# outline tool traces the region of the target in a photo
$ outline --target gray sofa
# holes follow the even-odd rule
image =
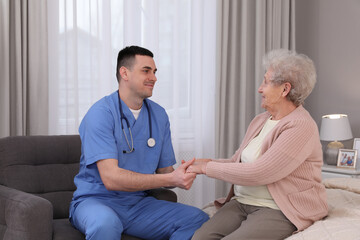
[[[79,169],[79,162],[81,151],[81,142],[78,135],[58,135],[56,136],[24,136],[8,137],[0,139],[0,239],[13,240],[46,240],[50,239],[61,240],[81,240],[85,239],[84,235],[72,227],[68,219],[69,210],[69,206],[75,186],[73,180]],[[169,190],[162,189],[149,190],[149,194],[157,198],[176,202],[177,198],[175,193]],[[134,237],[123,235],[122,240],[139,239]]]

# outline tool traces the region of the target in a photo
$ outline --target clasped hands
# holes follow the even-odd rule
[[[189,164],[187,168],[186,169],[186,173],[206,174],[206,169],[207,163],[211,160],[209,159],[195,159],[195,158],[187,162],[191,162],[193,163]],[[182,161],[182,164],[186,163],[183,159]]]
[[[181,161],[182,163],[173,173],[178,181],[177,187],[178,186],[184,189],[188,190],[192,186],[193,182],[198,174],[205,174],[206,172],[206,166],[210,159],[197,159],[193,159],[188,161],[187,162],[183,160]]]

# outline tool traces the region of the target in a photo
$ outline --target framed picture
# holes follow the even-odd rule
[[[357,150],[358,153],[360,153],[360,138],[354,138],[353,149]]]
[[[355,169],[357,157],[357,150],[355,149],[339,149],[337,164],[338,167],[342,167],[351,168]]]

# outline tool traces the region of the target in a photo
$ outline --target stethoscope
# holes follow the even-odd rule
[[[119,107],[120,113],[120,120],[123,133],[124,133],[125,139],[129,148],[129,151],[124,150],[123,153],[130,153],[134,151],[134,143],[132,133],[130,127],[129,121],[128,120],[125,116],[123,112],[122,106],[120,98],[120,95],[118,94]],[[149,128],[149,132],[150,136],[147,142],[148,147],[152,147],[151,148],[155,146],[156,142],[154,138],[152,138],[152,129],[151,118],[150,109],[148,104],[145,99],[143,101],[147,109],[148,114]],[[125,120],[129,131],[131,142],[131,146],[130,143],[125,132],[123,124],[123,119]]]

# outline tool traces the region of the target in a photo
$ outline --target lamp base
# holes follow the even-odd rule
[[[334,141],[336,142],[331,142],[328,144],[326,149],[324,153],[324,158],[327,164],[330,165],[337,165],[338,153],[339,149],[344,148],[344,145],[340,142]]]

